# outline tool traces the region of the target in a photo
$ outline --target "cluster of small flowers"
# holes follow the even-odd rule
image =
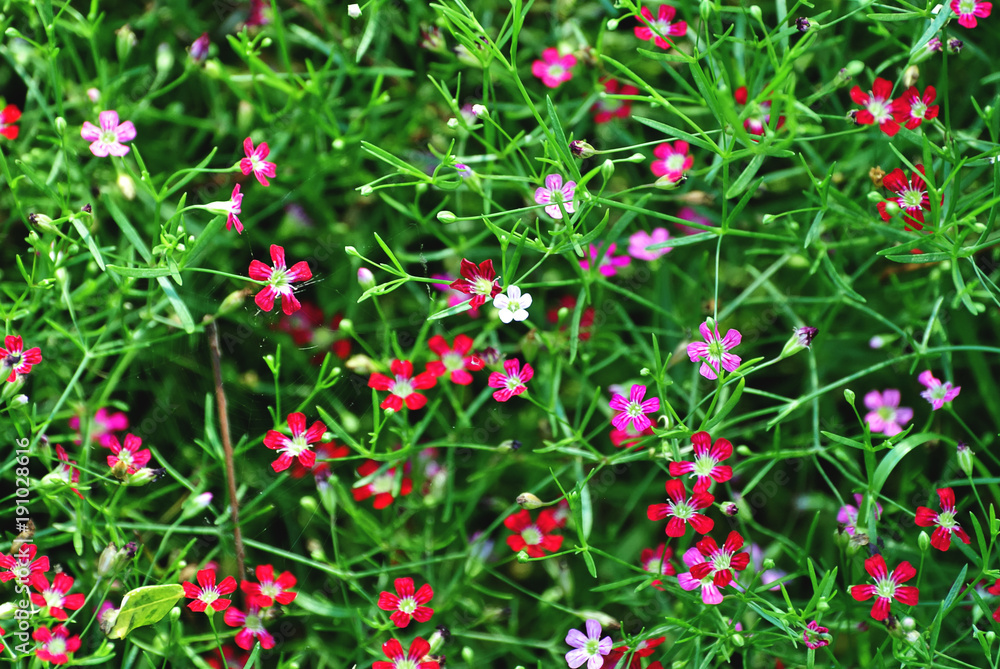
[[[433,615],[433,609],[425,606],[432,598],[434,593],[430,585],[425,584],[415,591],[412,577],[395,578],[394,585],[395,593],[384,591],[380,593],[377,604],[380,609],[392,612],[389,619],[399,628],[407,627],[412,619],[420,623],[428,622]],[[417,635],[413,640],[408,651],[404,651],[401,643],[393,638],[383,643],[382,651],[390,661],[375,661],[372,669],[402,669],[412,667],[423,669],[439,669],[444,659],[431,654],[436,649],[426,640]],[[447,632],[442,626],[433,638],[438,638]]]

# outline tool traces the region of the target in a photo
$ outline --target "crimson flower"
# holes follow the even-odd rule
[[[81,645],[80,637],[76,635],[70,636],[69,630],[63,625],[59,624],[50,629],[44,625],[36,629],[31,637],[39,643],[35,651],[37,659],[55,664],[65,664],[69,662],[68,654],[77,651]]]
[[[448,286],[453,289],[472,296],[469,304],[471,308],[478,308],[501,292],[501,288],[494,269],[492,259],[485,260],[477,266],[469,260],[462,258],[460,270],[461,278],[455,280]]]
[[[315,464],[316,453],[310,449],[310,444],[319,442],[326,430],[325,424],[317,420],[306,430],[306,416],[302,413],[297,412],[287,415],[287,421],[291,434],[291,438],[275,430],[269,430],[264,438],[264,446],[279,452],[279,457],[271,464],[275,472],[281,472],[288,468],[295,458],[303,467],[310,468]]]
[[[202,569],[197,572],[198,586],[186,581],[182,583],[185,596],[195,599],[187,605],[194,611],[201,612],[210,607],[215,611],[221,611],[227,609],[232,601],[220,597],[233,593],[237,586],[236,580],[231,576],[227,577],[220,583],[216,584],[216,574],[214,569]]]
[[[599,124],[607,123],[616,118],[629,118],[632,101],[606,98],[599,98],[590,110],[595,114],[594,121]],[[606,95],[635,95],[639,92],[636,87],[629,85],[623,85],[615,79],[603,78],[599,81],[603,86]]]
[[[665,529],[667,536],[674,537],[680,537],[684,535],[686,530],[686,524],[690,524],[695,531],[701,534],[705,534],[711,531],[715,522],[699,511],[708,508],[714,503],[714,496],[704,491],[694,491],[689,498],[683,482],[676,479],[671,479],[666,482],[665,486],[669,501],[664,504],[653,504],[648,506],[647,513],[648,520],[657,521],[670,517]]]
[[[862,125],[877,124],[884,133],[892,137],[900,130],[900,124],[895,118],[903,109],[902,105],[891,98],[893,86],[891,82],[880,77],[875,79],[872,90],[867,93],[863,92],[860,86],[854,86],[850,92],[850,96],[855,103],[861,105],[863,109],[851,111],[851,115],[855,122]]]
[[[469,385],[473,379],[472,375],[466,370],[479,371],[484,367],[484,363],[477,355],[471,354],[473,340],[466,335],[460,334],[455,337],[452,347],[448,346],[446,339],[440,335],[436,335],[428,341],[428,347],[441,359],[427,363],[426,370],[437,377],[449,374],[452,382],[462,385]]]
[[[147,449],[141,449],[142,441],[140,437],[130,433],[125,436],[125,444],[123,448],[117,438],[112,435],[109,440],[109,447],[112,453],[106,457],[109,468],[124,467],[127,474],[133,474],[148,464],[151,458],[151,451]]]
[[[261,310],[270,312],[274,305],[275,298],[280,296],[282,300],[282,311],[289,316],[302,306],[295,296],[291,284],[308,280],[313,277],[306,261],[301,261],[289,268],[286,265],[284,248],[273,244],[270,247],[270,255],[274,264],[272,268],[257,260],[252,260],[249,269],[249,278],[259,281],[265,281],[266,285],[255,295],[255,302]]]
[[[46,555],[35,559],[37,547],[34,543],[23,543],[10,555],[6,555],[0,552],[0,565],[5,571],[0,572],[0,582],[6,582],[14,578],[21,584],[29,584],[34,575],[46,572],[50,569],[49,559]]]
[[[411,643],[408,653],[404,651],[399,641],[395,639],[390,639],[383,644],[382,651],[390,661],[377,661],[373,663],[373,669],[441,669],[437,661],[423,660],[430,653],[430,644],[421,637],[416,637]]]
[[[266,142],[262,142],[255,149],[251,138],[247,136],[243,145],[246,157],[240,160],[240,169],[244,175],[248,175],[252,171],[260,183],[266,187],[270,185],[266,177],[274,178],[276,175],[276,164],[265,160],[269,153],[269,148]]]
[[[19,120],[21,116],[21,112],[14,104],[8,104],[0,113],[0,135],[8,139],[13,140],[17,138],[19,133],[19,127],[13,124]]]
[[[506,539],[508,545],[515,552],[525,550],[530,557],[537,558],[544,557],[545,551],[554,552],[559,550],[563,541],[563,536],[551,534],[557,527],[557,523],[550,509],[541,510],[536,521],[532,521],[530,513],[524,508],[504,519],[504,526],[515,533]]]
[[[258,565],[254,571],[259,583],[255,583],[248,581],[241,582],[241,588],[246,595],[249,602],[263,608],[270,607],[276,602],[282,605],[288,605],[296,598],[297,594],[289,589],[295,587],[297,581],[294,575],[287,571],[283,572],[275,579],[273,565]]]
[[[331,464],[327,461],[345,457],[350,454],[350,449],[346,446],[328,442],[317,445],[315,453],[315,464],[310,467],[305,467],[296,459],[292,461],[289,475],[293,478],[303,478],[307,473],[312,473],[318,485],[327,481],[331,474]]]
[[[245,650],[250,650],[254,647],[255,639],[259,641],[262,648],[267,649],[273,648],[275,644],[275,639],[264,627],[260,605],[251,602],[246,613],[234,607],[227,609],[224,615],[224,622],[231,627],[243,627],[236,635],[235,641],[238,646]]]
[[[770,123],[771,116],[770,112],[772,104],[771,100],[766,100],[756,104],[756,108],[747,117],[743,122],[744,129],[752,135],[761,136],[765,134],[765,129]],[[741,86],[734,93],[734,100],[741,106],[746,106],[749,100],[748,91],[745,86]],[[775,128],[776,130],[781,128],[785,121],[784,115],[779,115]]]
[[[720,483],[730,480],[733,474],[731,466],[718,464],[733,455],[733,446],[729,440],[722,438],[717,439],[713,445],[709,433],[702,431],[692,435],[691,440],[693,445],[694,461],[677,461],[669,463],[669,471],[671,476],[679,477],[689,472],[698,479],[692,489],[696,492],[703,492],[708,490],[713,480]]]
[[[0,347],[0,377],[9,370],[8,382],[15,381],[18,375],[27,375],[31,370],[32,366],[42,362],[42,356],[37,346],[24,351],[22,337],[8,334],[4,339],[5,347]]]
[[[526,362],[522,370],[520,366],[520,360],[512,359],[504,362],[505,373],[492,372],[487,382],[489,387],[498,388],[493,394],[494,399],[500,402],[506,402],[513,396],[523,394],[526,390],[526,384],[533,376],[533,368]]]
[[[29,595],[34,605],[47,609],[49,615],[61,621],[68,619],[65,609],[76,610],[83,606],[85,599],[85,595],[81,593],[71,594],[67,593],[73,585],[75,579],[62,572],[55,574],[51,585],[43,573],[36,572],[31,576],[30,585],[40,592]]]
[[[673,551],[663,543],[660,543],[655,550],[651,548],[643,548],[640,555],[640,564],[645,571],[669,576],[677,575],[676,568],[670,561],[673,556]],[[663,589],[661,580],[657,579],[652,582],[652,587],[662,591]]]
[[[937,95],[934,86],[927,86],[922,96],[916,87],[911,86],[896,101],[898,106],[895,117],[896,121],[904,124],[909,129],[915,129],[925,120],[931,120],[938,116],[939,107],[931,104]]]
[[[367,484],[352,489],[352,493],[356,501],[361,501],[374,496],[373,505],[375,509],[381,509],[391,505],[395,498],[392,493],[395,483],[396,467],[391,467]],[[368,460],[356,470],[361,477],[366,477],[376,472],[381,465],[373,460]],[[399,496],[404,496],[410,494],[413,486],[412,479],[407,475],[409,471],[408,463],[404,468],[404,475],[401,482]]]
[[[956,511],[956,504],[954,492],[951,488],[940,488],[936,490],[940,500],[941,512],[935,512],[928,508],[921,506],[917,508],[915,522],[918,526],[925,527],[936,526],[931,538],[931,545],[942,551],[946,551],[950,548],[952,534],[956,535],[963,543],[969,544],[971,540],[955,519]]]
[[[641,17],[637,17],[641,25],[634,28],[634,33],[637,38],[646,41],[653,41],[659,47],[665,49],[671,48],[672,44],[664,38],[668,36],[684,36],[687,32],[687,25],[685,21],[679,21],[671,23],[675,16],[676,8],[665,4],[659,6],[657,18],[653,18],[651,11],[646,7],[641,8]]]
[[[930,211],[929,197],[926,183],[924,179],[925,170],[922,164],[918,164],[908,181],[902,169],[897,168],[883,177],[882,185],[896,195],[892,200],[904,211],[905,230],[922,230],[924,221],[924,210]],[[881,201],[877,206],[880,215],[884,221],[889,221],[892,217],[886,210],[886,201]]]
[[[895,599],[908,606],[918,605],[919,592],[917,587],[901,585],[915,576],[917,572],[908,561],[903,561],[893,572],[888,572],[885,560],[879,553],[865,560],[865,569],[874,580],[874,584],[852,585],[849,589],[851,595],[858,601],[866,601],[874,596],[875,601],[871,610],[872,619],[883,621],[889,614],[891,601]]]
[[[413,364],[409,361],[394,359],[390,364],[391,377],[376,372],[371,374],[368,386],[377,390],[389,391],[389,396],[380,404],[380,408],[398,411],[405,405],[410,409],[419,409],[425,406],[427,402],[426,396],[415,391],[432,388],[436,383],[437,377],[429,370],[413,376]]]
[[[409,624],[411,617],[419,622],[426,622],[433,616],[433,610],[424,605],[433,598],[433,590],[429,584],[425,584],[415,591],[413,580],[407,577],[395,579],[394,584],[396,595],[386,591],[379,593],[378,606],[381,610],[392,611],[390,618],[397,627],[405,627]]]
[[[720,588],[730,584],[733,579],[733,570],[742,571],[749,565],[750,555],[746,552],[740,552],[744,543],[743,537],[737,531],[731,531],[721,548],[717,544],[711,536],[706,536],[695,545],[700,554],[704,557],[705,561],[690,567],[690,573],[693,578],[699,581],[711,575],[716,586]]]

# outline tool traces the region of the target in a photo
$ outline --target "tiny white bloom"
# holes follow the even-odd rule
[[[504,324],[509,323],[513,320],[518,321],[523,321],[527,319],[529,315],[527,309],[532,305],[532,299],[530,295],[526,293],[522,294],[521,290],[515,286],[508,286],[506,295],[502,294],[497,295],[494,299],[493,304],[499,311],[499,318]]]
[[[350,4],[348,7],[348,14],[350,18],[355,19],[361,16],[361,10],[358,4]]]
[[[474,104],[472,107],[473,114],[477,117],[483,117],[484,115],[488,115],[488,110],[486,106],[481,104]]]

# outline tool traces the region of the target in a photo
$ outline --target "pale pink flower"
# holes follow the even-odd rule
[[[553,219],[563,219],[563,210],[571,214],[575,212],[573,201],[575,193],[576,183],[570,180],[564,184],[561,174],[551,174],[545,177],[545,186],[537,188],[534,197],[536,203],[546,205],[545,210]]]
[[[875,389],[865,395],[864,402],[866,406],[870,411],[866,414],[865,419],[871,432],[883,434],[890,437],[902,432],[902,426],[909,422],[913,416],[913,409],[899,406],[901,395],[897,389],[888,389],[881,393]]]
[[[99,128],[88,121],[84,122],[81,132],[82,138],[91,142],[90,147],[91,152],[97,157],[118,156],[123,156],[129,153],[130,148],[121,143],[133,140],[136,136],[136,130],[131,120],[119,124],[119,116],[115,110],[103,111],[99,114]]]
[[[614,242],[608,245],[606,252],[598,246],[591,244],[589,247],[590,260],[580,260],[579,263],[581,268],[586,271],[590,270],[592,263],[597,263],[598,270],[600,274],[606,277],[614,276],[617,272],[617,268],[626,266],[630,264],[630,258],[627,256],[613,256],[617,246]]]
[[[651,262],[670,252],[673,247],[665,247],[657,249],[651,249],[650,246],[666,242],[670,239],[670,235],[666,228],[658,227],[653,230],[651,234],[644,231],[638,231],[630,236],[628,254],[634,258]]]
[[[926,370],[918,376],[918,381],[927,388],[925,391],[921,392],[921,396],[925,398],[932,406],[932,410],[938,410],[942,408],[945,403],[953,401],[960,394],[961,386],[953,386],[951,382],[942,382],[935,378],[930,370]]]

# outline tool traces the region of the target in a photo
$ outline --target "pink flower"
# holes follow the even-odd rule
[[[247,27],[263,26],[271,22],[271,18],[267,15],[271,7],[270,3],[265,0],[250,0],[250,11],[245,23]]]
[[[765,132],[765,127],[769,126],[771,117],[770,113],[771,105],[771,100],[766,100],[756,104],[756,108],[747,117],[743,123],[745,130],[749,133],[756,136],[762,136]],[[741,106],[747,105],[749,99],[747,87],[741,86],[734,93],[734,100]],[[779,129],[783,126],[785,119],[783,115],[779,115],[775,129]]]
[[[694,590],[700,587],[703,603],[710,605],[716,605],[722,602],[723,597],[718,586],[714,581],[714,577],[706,557],[695,546],[688,549],[683,556],[683,561],[688,566],[689,571],[678,575],[678,582],[681,588],[688,591]],[[708,572],[700,578],[695,578],[692,571],[696,567]]]
[[[237,183],[234,187],[227,209],[227,218],[226,229],[230,230],[232,226],[235,226],[237,232],[241,234],[244,227],[237,215],[241,213],[241,206],[244,195],[240,191],[241,186]]]
[[[673,551],[663,543],[660,543],[655,550],[648,548],[642,549],[640,556],[640,563],[643,570],[650,572],[668,576],[676,575],[676,569],[670,561],[673,556]],[[652,587],[663,591],[662,582],[658,579],[652,582]]]
[[[641,17],[637,17],[641,25],[634,28],[634,33],[637,38],[646,41],[653,40],[658,47],[668,49],[673,45],[663,37],[670,36],[674,37],[686,35],[688,25],[683,21],[671,22],[675,17],[676,9],[669,5],[660,5],[657,18],[653,19],[651,11],[646,7],[641,8]]]
[[[898,131],[901,125],[895,119],[895,115],[901,111],[901,106],[891,98],[893,85],[886,79],[880,77],[875,79],[872,89],[868,94],[864,93],[859,86],[854,86],[850,92],[850,96],[855,103],[861,105],[862,109],[851,112],[856,124],[878,124],[881,130],[892,138]]]
[[[871,432],[880,433],[890,437],[902,432],[902,426],[909,422],[913,416],[913,412],[911,408],[899,406],[901,396],[899,391],[895,389],[888,389],[880,394],[876,389],[866,394],[864,400],[865,405],[870,411],[866,414],[865,419]]]
[[[235,638],[236,645],[245,650],[251,650],[254,646],[256,640],[260,641],[261,648],[266,649],[274,648],[275,639],[264,627],[261,609],[257,604],[251,603],[245,613],[234,607],[227,609],[224,615],[224,622],[231,627],[241,627]]]
[[[895,120],[906,125],[907,129],[915,129],[925,120],[931,120],[938,116],[939,109],[937,105],[930,106],[936,96],[936,89],[932,86],[927,86],[922,96],[916,87],[911,86],[896,101],[897,107]]]
[[[806,646],[811,649],[815,649],[829,645],[831,640],[828,628],[820,626],[816,620],[812,620],[807,626],[803,634],[803,639]]]
[[[533,368],[526,362],[522,370],[519,359],[511,359],[504,362],[505,373],[492,372],[487,382],[489,387],[498,388],[493,394],[494,399],[500,402],[506,402],[513,396],[523,394],[526,390],[526,384],[533,376]]]
[[[210,607],[215,611],[221,611],[227,609],[232,601],[220,597],[230,594],[236,590],[236,581],[232,576],[226,577],[221,583],[216,584],[216,570],[208,568],[197,571],[198,586],[186,581],[182,584],[185,596],[194,599],[187,606],[194,611],[201,612]]]
[[[992,9],[992,3],[988,2],[981,2],[978,0],[951,0],[950,7],[954,13],[959,16],[958,24],[966,29],[972,29],[977,27],[977,17],[984,18],[989,17]]]
[[[39,643],[35,650],[36,656],[39,660],[59,664],[65,664],[69,662],[69,654],[78,650],[82,644],[78,635],[71,636],[69,631],[62,623],[53,627],[51,632],[47,626],[40,626],[34,631],[32,638]]]
[[[951,488],[939,488],[937,491],[940,501],[941,512],[935,512],[928,508],[921,506],[917,508],[915,522],[918,526],[925,527],[935,526],[931,539],[931,545],[942,551],[946,551],[950,548],[952,534],[956,535],[963,543],[970,544],[970,538],[955,519],[956,511],[956,505],[954,493]]]
[[[32,543],[23,543],[10,555],[6,555],[0,552],[0,568],[5,569],[0,574],[0,582],[6,582],[15,578],[19,584],[27,585],[35,575],[47,572],[50,567],[48,556],[42,556],[36,559],[37,546]]]
[[[109,442],[109,447],[112,454],[107,456],[108,466],[113,469],[117,466],[125,468],[126,473],[133,474],[148,464],[151,458],[151,451],[147,449],[141,449],[142,442],[141,438],[130,433],[126,435],[124,448],[122,447],[117,437],[111,436]]]
[[[406,407],[413,410],[422,408],[426,405],[427,397],[415,391],[432,388],[436,383],[437,377],[431,371],[426,371],[414,376],[412,363],[408,361],[395,359],[390,364],[391,377],[376,372],[371,374],[368,386],[377,390],[389,391],[389,396],[380,404],[380,408],[399,411],[405,403]]]
[[[638,448],[642,437],[653,436],[654,432],[651,427],[641,432],[634,430],[631,423],[627,423],[624,430],[612,429],[609,435],[611,441],[616,448],[629,447],[634,447]]]
[[[652,262],[671,251],[672,247],[666,247],[655,249],[648,248],[654,245],[664,243],[670,239],[670,235],[666,228],[658,227],[653,230],[652,234],[642,231],[638,231],[630,236],[628,254],[633,258]]]
[[[624,430],[629,423],[635,431],[641,432],[651,426],[651,422],[644,414],[659,411],[660,407],[660,402],[658,398],[653,398],[643,401],[647,388],[643,385],[636,384],[631,387],[630,397],[626,399],[622,394],[615,394],[609,403],[610,408],[618,412],[612,419],[612,424],[619,430]]]
[[[851,505],[845,505],[839,508],[836,518],[838,522],[844,525],[844,530],[848,535],[852,536],[856,533],[859,519],[860,509],[863,505],[864,495],[855,492],[854,497],[857,506]],[[876,502],[875,505],[876,509],[875,516],[875,520],[879,519],[883,510],[880,504]]]
[[[393,612],[389,617],[398,628],[406,627],[412,618],[421,623],[426,622],[433,616],[433,609],[423,605],[433,598],[433,590],[429,584],[425,584],[415,591],[413,580],[408,577],[394,579],[395,594],[384,591],[380,593],[377,604],[380,609]]]
[[[275,298],[280,296],[282,300],[282,310],[286,315],[290,315],[302,307],[299,301],[294,295],[291,284],[311,279],[312,275],[307,263],[302,260],[288,269],[286,265],[284,248],[273,244],[270,247],[270,253],[274,266],[270,267],[255,259],[251,263],[249,269],[249,278],[259,281],[265,281],[266,285],[255,295],[255,302],[261,310],[270,312],[274,305]]]
[[[709,219],[699,214],[690,207],[684,207],[678,212],[677,217],[703,226],[710,227],[713,225]],[[706,232],[701,228],[697,228],[681,224],[676,224],[676,226],[684,235],[691,235]]]
[[[86,597],[83,593],[68,594],[74,583],[74,579],[65,573],[55,573],[51,586],[45,575],[36,571],[31,577],[30,584],[39,593],[31,593],[30,598],[33,604],[47,610],[48,615],[61,621],[67,620],[68,615],[64,609],[77,610],[83,606]]]
[[[114,432],[127,430],[129,426],[128,417],[122,412],[110,413],[107,408],[100,408],[95,414],[91,428],[90,439],[98,442],[103,447],[110,447],[111,440]],[[80,431],[81,420],[80,416],[72,416],[68,422],[70,428],[75,431]],[[80,440],[74,440],[75,444],[80,445]]]
[[[591,110],[594,114],[595,123],[601,124],[609,122],[615,118],[626,118],[630,116],[632,101],[616,99],[602,97],[592,106]],[[638,89],[630,85],[623,85],[616,80],[608,78],[602,78],[599,83],[603,84],[604,92],[607,96],[618,95],[628,96],[638,94]]]
[[[266,177],[274,178],[276,174],[276,164],[265,160],[269,154],[269,148],[266,142],[262,142],[255,149],[251,138],[247,137],[244,141],[243,145],[246,157],[240,160],[240,169],[244,175],[248,175],[252,171],[260,183],[265,187],[269,186],[269,182]]]
[[[14,104],[8,104],[0,113],[0,135],[8,139],[13,140],[17,138],[19,133],[19,127],[13,124],[19,120],[21,116],[21,112]]]
[[[613,256],[616,249],[616,243],[612,243],[608,245],[607,250],[602,252],[601,246],[589,245],[589,253],[590,259],[579,261],[580,267],[586,271],[590,270],[592,263],[596,263],[599,273],[605,277],[609,277],[614,276],[617,272],[617,268],[629,265],[632,260],[627,256]]]
[[[278,451],[279,457],[272,463],[272,467],[275,472],[281,472],[288,468],[295,458],[302,467],[311,468],[315,463],[316,454],[311,449],[310,444],[320,442],[326,430],[325,424],[316,420],[307,430],[305,413],[296,412],[287,415],[287,422],[292,436],[289,437],[275,430],[269,430],[264,437],[264,445],[270,449]]]
[[[477,265],[468,260],[463,258],[460,270],[461,277],[450,284],[451,288],[472,296],[469,302],[471,308],[478,308],[486,302],[487,298],[491,300],[502,291],[491,258]]]
[[[904,220],[906,224],[905,230],[922,230],[924,221],[924,210],[930,211],[929,197],[926,183],[924,179],[924,165],[918,164],[910,179],[906,179],[905,173],[898,167],[883,177],[882,186],[895,193],[896,197],[892,198],[904,213]],[[891,216],[886,209],[886,201],[881,201],[877,205],[880,215],[884,221],[889,221]]]
[[[89,148],[96,157],[117,156],[123,156],[130,152],[130,148],[121,143],[133,140],[136,136],[136,130],[131,120],[119,124],[119,117],[116,111],[102,111],[99,115],[99,128],[88,121],[84,122],[81,131],[82,138],[92,142]]]
[[[669,142],[660,143],[654,150],[654,155],[660,160],[654,160],[651,165],[651,170],[656,177],[665,177],[668,181],[676,183],[682,180],[684,173],[693,166],[693,156],[688,153],[689,149],[688,143],[678,139],[672,146]]]
[[[694,461],[674,461],[669,464],[669,472],[671,476],[679,477],[689,472],[697,478],[693,491],[697,492],[706,492],[714,481],[720,483],[730,480],[733,474],[731,466],[718,464],[732,455],[733,447],[730,441],[724,438],[717,439],[713,446],[709,432],[701,431],[692,435],[691,440],[693,445]]]
[[[728,352],[741,343],[741,333],[734,329],[729,329],[724,337],[721,337],[716,323],[710,331],[708,320],[699,326],[699,331],[706,342],[693,342],[687,345],[687,351],[690,361],[695,362],[701,361],[700,373],[705,378],[715,380],[722,369],[732,373],[741,365],[741,358]]]
[[[744,541],[742,536],[736,531],[731,531],[721,548],[717,544],[711,536],[706,536],[694,546],[706,560],[694,565],[689,564],[691,578],[699,582],[707,577],[711,577],[715,585],[720,588],[730,584],[733,580],[733,570],[742,571],[749,565],[750,557],[748,553],[742,551]],[[689,590],[694,588],[684,588]]]
[[[558,220],[563,218],[563,211],[570,214],[575,212],[573,201],[576,184],[573,180],[563,185],[563,177],[559,174],[551,174],[545,177],[545,186],[537,188],[534,197],[536,203],[547,205],[544,209],[551,217]]]
[[[395,639],[388,640],[382,646],[382,651],[390,661],[377,661],[373,663],[373,669],[439,669],[441,665],[436,661],[423,659],[430,653],[430,644],[421,637],[416,637],[411,643],[408,653],[404,651],[399,641]]]
[[[352,488],[352,493],[355,500],[361,501],[374,496],[373,505],[375,509],[387,508],[395,499],[392,492],[395,485],[396,467],[391,467],[373,479],[370,483]],[[361,477],[367,477],[375,473],[382,466],[374,460],[368,460],[356,470]],[[401,481],[399,496],[411,494],[413,485],[412,480],[407,474],[409,470],[408,463],[404,468],[404,475]]]
[[[597,619],[587,619],[585,623],[586,635],[574,628],[567,633],[564,641],[573,649],[564,655],[568,665],[572,669],[576,669],[586,663],[588,669],[601,669],[604,663],[604,657],[612,651],[613,643],[610,636],[601,637],[602,627]]]
[[[532,65],[532,74],[541,79],[545,86],[552,88],[557,88],[563,83],[572,79],[572,69],[576,64],[576,58],[571,54],[560,56],[557,48],[548,48],[542,52],[542,60],[535,60]]]
[[[445,338],[437,334],[428,341],[428,347],[441,359],[426,363],[426,370],[437,377],[449,375],[451,382],[462,385],[470,385],[473,379],[468,370],[477,371],[483,369],[484,363],[479,357],[471,353],[473,342],[471,338],[464,334],[460,334],[455,337],[453,346],[449,347]]]
[[[699,512],[710,507],[714,502],[715,497],[706,492],[697,491],[688,496],[684,485],[680,480],[671,479],[666,482],[665,487],[669,501],[664,504],[653,504],[648,506],[647,513],[648,520],[657,521],[670,517],[665,530],[668,537],[682,537],[686,531],[686,525],[690,524],[695,531],[701,534],[705,534],[711,531],[714,526],[714,520]]]
[[[953,401],[960,393],[961,387],[957,386],[953,386],[951,382],[942,382],[935,378],[930,370],[926,370],[918,376],[918,381],[927,388],[925,391],[921,392],[921,396],[925,398],[932,406],[932,410],[938,410],[942,408],[945,403]]]
[[[42,356],[38,347],[24,350],[21,336],[9,335],[4,339],[5,347],[0,347],[0,377],[9,373],[7,381],[11,382],[15,381],[18,375],[26,375],[30,372],[33,365],[41,364]]]
[[[866,601],[874,596],[875,601],[871,610],[872,619],[880,621],[889,616],[891,600],[895,599],[908,606],[914,606],[918,604],[919,592],[917,587],[901,585],[915,576],[917,571],[905,560],[892,572],[888,572],[884,558],[879,553],[865,560],[865,568],[869,575],[874,579],[875,583],[849,586],[849,593],[858,601]]]

